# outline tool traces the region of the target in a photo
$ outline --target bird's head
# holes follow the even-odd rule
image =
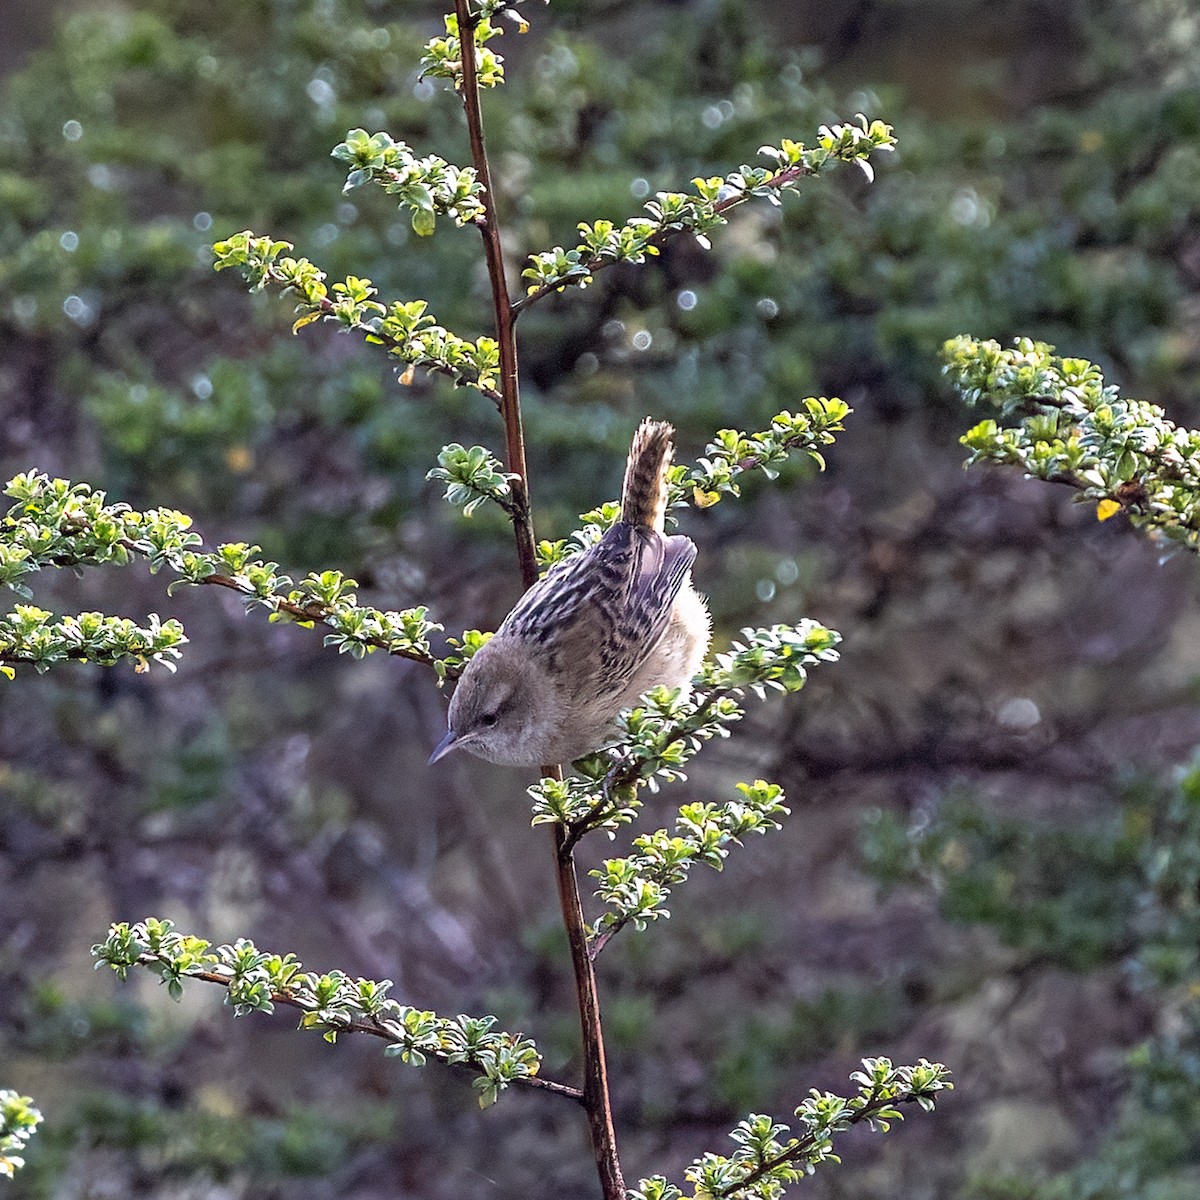
[[[432,764],[459,747],[482,759],[499,764],[517,766],[536,766],[546,761],[542,756],[557,727],[559,709],[552,685],[540,663],[525,646],[507,637],[494,638],[473,655],[457,686],[449,707],[448,732],[430,757]]]

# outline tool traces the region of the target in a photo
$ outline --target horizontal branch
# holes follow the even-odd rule
[[[447,1065],[473,1068],[482,1106],[490,1105],[511,1084],[539,1089],[580,1102],[583,1094],[578,1089],[539,1077],[541,1058],[532,1042],[522,1036],[493,1031],[495,1017],[442,1016],[399,1003],[388,995],[393,982],[353,979],[337,970],[321,974],[306,972],[295,956],[262,952],[246,939],[212,948],[206,940],[177,932],[171,921],[149,918],[142,922],[113,924],[104,941],[92,947],[92,955],[124,980],[133,967],[144,967],[159,975],[174,999],[182,995],[184,979],[195,979],[223,987],[236,1016],[272,1012],[278,1003],[301,1011],[301,1029],[319,1030],[330,1043],[341,1033],[367,1033],[388,1042],[386,1053],[418,1067],[430,1057]]]
[[[684,1174],[695,1195],[720,1200],[778,1200],[788,1186],[801,1182],[823,1163],[840,1161],[834,1151],[834,1136],[863,1123],[880,1132],[888,1132],[891,1122],[904,1119],[899,1106],[914,1104],[929,1113],[943,1093],[953,1089],[949,1071],[941,1064],[921,1059],[916,1065],[895,1067],[888,1058],[867,1058],[850,1077],[859,1090],[849,1097],[813,1090],[795,1110],[801,1131],[793,1137],[788,1126],[765,1115],[755,1113],[738,1123],[729,1136],[739,1147],[729,1156],[709,1152],[692,1162]],[[660,1174],[641,1181],[629,1194],[631,1200],[683,1200],[684,1193]]]
[[[811,1130],[772,1158],[766,1159],[739,1181],[731,1184],[713,1194],[717,1197],[731,1197],[744,1192],[755,1185],[758,1181],[778,1172],[780,1167],[807,1161],[823,1141],[823,1132]],[[862,1106],[845,1117],[845,1126],[850,1127],[865,1122],[870,1123],[877,1120],[886,1111],[893,1110],[896,1104],[915,1102],[916,1096],[881,1096],[876,1089]]]
[[[522,275],[531,282],[524,296],[513,303],[514,315],[551,293],[569,286],[587,287],[595,272],[618,262],[639,264],[658,253],[662,245],[680,233],[691,233],[707,248],[709,232],[725,223],[725,213],[752,198],[765,198],[778,205],[779,194],[793,188],[800,179],[817,174],[829,162],[855,163],[871,179],[874,171],[869,159],[873,153],[893,151],[896,142],[889,125],[859,115],[857,124],[824,125],[818,132],[817,146],[810,148],[786,138],[780,147],[764,146],[759,152],[780,164],[777,170],[746,165],[725,177],[693,179],[694,193],[660,192],[643,207],[648,216],[633,217],[619,227],[607,219],[578,225],[583,241],[569,252],[560,247],[532,256]]]
[[[593,962],[613,935],[631,922],[640,930],[650,921],[669,914],[664,903],[674,887],[687,879],[694,865],[703,864],[721,871],[732,846],[741,845],[744,835],[782,829],[780,818],[789,814],[781,787],[758,779],[752,784],[738,783],[739,800],[725,803],[689,803],[680,807],[672,833],[663,828],[634,839],[632,854],[608,860],[589,874],[600,883],[596,893],[610,908],[591,928],[589,954]]]
[[[440,660],[432,652],[428,636],[443,626],[430,620],[423,605],[397,612],[360,605],[353,591],[357,582],[336,571],[312,573],[298,582],[278,571],[278,564],[253,557],[260,548],[244,543],[226,543],[207,551],[187,515],[167,508],[136,512],[124,503],[107,504],[104,492],[30,471],[11,480],[4,491],[19,501],[0,523],[0,581],[24,597],[32,596],[24,577],[43,568],[109,564],[126,565],[136,558],[146,559],[152,573],[166,567],[177,576],[167,592],[183,584],[218,586],[241,594],[248,608],[265,607],[273,620],[285,619],[306,627],[323,627],[325,644],[358,657],[376,650],[431,666],[440,678],[452,678],[460,671],[463,657],[453,654]],[[8,624],[45,622],[50,614],[19,605]],[[108,625],[120,619],[83,614]],[[180,629],[169,645],[185,640]],[[76,638],[74,644],[86,649],[89,641]]]
[[[583,1102],[581,1089],[542,1077],[531,1075],[514,1078],[513,1084],[560,1095],[577,1102]],[[393,1045],[403,1044],[376,1018],[351,1019],[336,1028],[339,1033],[361,1033],[379,1038]],[[210,971],[187,972],[187,977],[214,984],[229,989],[231,977]],[[304,1003],[285,992],[273,991],[270,996],[272,1002],[304,1012],[311,1011]],[[150,967],[162,965],[162,959],[147,953],[139,958],[138,964]],[[471,1062],[451,1062],[441,1059],[449,1065],[470,1068]]]
[[[149,616],[145,628],[128,619],[92,612],[56,617],[48,611],[29,604],[17,604],[11,613],[0,614],[0,674],[13,679],[16,665],[32,665],[41,673],[61,661],[87,661],[109,666],[127,657],[136,660],[136,672],[145,672],[153,661],[174,670],[174,661],[181,656],[180,647],[188,641],[179,622],[172,619],[162,622],[156,613]]]
[[[513,302],[513,312],[517,315],[549,294],[570,285],[571,279],[557,279],[537,286]],[[695,231],[684,225],[663,227],[644,241],[643,248],[653,255],[665,244],[681,234]],[[775,174],[761,186],[776,191],[814,172],[812,168],[796,166],[787,168]],[[580,274],[592,276],[599,271],[627,259],[601,252],[579,261]],[[726,197],[712,205],[713,214],[722,217],[729,211],[751,199],[750,192],[746,191]]]
[[[235,267],[247,278],[252,290],[262,290],[269,282],[298,296],[297,309],[301,314],[293,324],[293,332],[322,318],[336,321],[344,329],[361,333],[369,343],[387,346],[389,355],[407,366],[401,377],[406,383],[417,366],[447,376],[457,385],[474,387],[499,407],[502,398],[497,383],[499,364],[498,346],[493,338],[481,337],[471,342],[436,324],[425,301],[394,302],[386,306],[374,298],[378,292],[369,279],[351,276],[328,287],[325,273],[308,259],[291,257],[292,244],[245,230],[213,245],[215,271]]]
[[[502,400],[499,389],[481,382],[478,377],[474,380],[466,379],[460,371],[448,365],[422,357],[409,357],[403,353],[406,344],[401,338],[389,339],[381,338],[377,324],[356,315],[346,320],[343,306],[326,295],[305,302],[302,307],[308,307],[308,319],[302,318],[292,326],[294,331],[318,318],[338,321],[346,328],[362,333],[368,341],[389,345],[409,367],[418,366],[451,379],[456,384],[467,382],[499,407]],[[286,288],[293,286],[287,274],[275,267],[270,267],[266,276],[273,282]]]

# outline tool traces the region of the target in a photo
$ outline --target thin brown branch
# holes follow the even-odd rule
[[[269,608],[285,613],[299,623],[313,626],[324,625],[331,610],[315,600],[306,605],[298,604],[273,593],[269,598]],[[265,600],[252,588],[235,577],[219,572],[196,580],[188,579],[190,586],[213,585],[232,590],[247,598]],[[393,648],[386,639],[378,637],[361,638],[364,643],[386,651],[392,655],[431,666],[436,660],[433,655],[402,648]],[[122,537],[115,541],[131,553],[143,558],[148,557],[144,548],[133,539]],[[91,531],[90,522],[75,518],[63,525],[63,533],[75,533]],[[57,556],[50,560],[57,566],[79,566],[81,561],[64,556]],[[453,670],[447,670],[447,678],[454,678],[457,673]]]
[[[8,650],[1,650],[0,655],[0,664],[7,666],[23,666],[46,661],[31,654],[23,654]],[[90,662],[97,663],[95,652],[83,647],[67,649],[63,654],[63,658],[70,661]],[[136,657],[135,653],[131,651],[121,650],[115,661],[118,661],[122,658]]]
[[[511,481],[512,503],[511,516],[523,586],[528,589],[537,579],[535,543],[530,512],[527,472],[520,402],[514,311],[509,298],[495,197],[485,143],[475,56],[474,24],[467,0],[455,0],[462,64],[462,93],[472,157],[478,181],[482,186],[483,218],[477,223],[482,236],[494,308],[500,367],[500,408],[505,427],[507,470],[517,477]]]
[[[584,1099],[583,1093],[577,1088],[538,1076],[526,1076],[513,1079],[512,1084],[545,1091],[580,1102]],[[376,1021],[361,1019],[352,1019],[335,1028],[338,1033],[362,1033],[381,1038],[391,1044],[399,1044],[398,1040],[383,1024]],[[185,972],[185,977],[215,984],[228,989],[231,982],[230,978],[217,972],[203,971]],[[285,992],[272,991],[271,998],[273,1003],[294,1008],[302,1012],[311,1011],[307,1006]],[[142,965],[151,966],[160,964],[161,960],[153,953],[144,953],[137,959]],[[471,1063],[448,1063],[444,1065],[460,1066],[473,1070]]]
[[[1023,397],[1021,402],[1030,411],[1035,411],[1039,408],[1051,408],[1064,411],[1070,407],[1069,402],[1060,396],[1036,394]]]
[[[483,240],[495,315],[500,364],[501,412],[505,423],[507,470],[516,476],[511,483],[515,509],[511,514],[522,581],[526,590],[537,581],[537,567],[521,415],[514,311],[508,292],[497,211],[485,144],[475,57],[474,25],[468,0],[455,0],[462,64],[462,93],[473,162],[483,192],[484,216],[478,224]],[[626,1194],[616,1144],[607,1079],[603,1035],[595,976],[588,953],[586,928],[575,866],[566,829],[555,827],[555,863],[560,902],[576,980],[584,1056],[584,1084],[582,1098],[604,1200],[625,1200]],[[543,775],[562,779],[561,767],[551,764],[543,767]]]
[[[590,960],[594,963],[596,959],[612,936],[625,926],[631,918],[624,915],[596,936],[589,944],[588,952]]]
[[[325,606],[315,601],[307,605],[301,605],[280,597],[272,597],[271,607],[275,610],[284,612],[298,622],[310,623],[322,626],[330,612]],[[392,647],[386,639],[377,637],[361,638],[363,643],[386,651],[392,655],[429,665],[436,661],[433,656],[416,651]],[[256,597],[256,593],[231,576],[220,574],[215,574],[198,580],[196,584],[208,584],[225,587],[248,597]],[[453,677],[453,673],[448,671],[448,677]]]
[[[794,1145],[763,1161],[742,1179],[714,1192],[715,1197],[730,1197],[742,1192],[778,1167],[802,1158],[812,1150],[817,1143],[819,1135],[815,1133],[808,1133],[799,1138]],[[909,1097],[871,1098],[862,1108],[855,1111],[847,1119],[847,1124],[854,1125],[873,1118],[885,1109],[913,1100]]]
[[[512,307],[514,317],[550,293],[572,286],[572,280],[560,280],[542,284],[513,302]],[[798,179],[813,173],[811,168],[801,165],[786,167],[757,186],[779,190]],[[749,191],[740,191],[714,204],[714,212],[722,215],[752,198]],[[582,263],[589,275],[621,261],[607,254],[596,254]],[[666,227],[648,239],[648,245],[658,248],[681,233],[688,232],[684,227]]]
[[[566,843],[567,831],[561,826],[555,826],[556,871],[562,912],[575,975],[578,1002],[583,1032],[584,1072],[583,1104],[587,1114],[594,1157],[605,1200],[625,1200],[626,1192],[617,1151],[615,1129],[612,1115],[601,1020],[595,974],[588,948],[587,931],[583,913],[574,858]]]
[[[565,842],[566,850],[571,853],[583,836],[602,825],[620,805],[611,799],[614,789],[641,782],[645,761],[629,754],[616,760],[602,782],[601,795],[588,811],[568,826]],[[712,708],[720,699],[733,695],[737,689],[729,688],[713,688],[703,692],[699,688],[692,694],[701,696],[694,712],[664,734],[663,744],[669,746],[674,740],[691,732],[688,724]]]

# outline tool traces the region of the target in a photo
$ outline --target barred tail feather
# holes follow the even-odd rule
[[[645,418],[635,433],[629,454],[622,491],[622,519],[629,524],[647,526],[661,533],[664,529],[667,494],[667,476],[673,457],[673,428],[670,424]]]

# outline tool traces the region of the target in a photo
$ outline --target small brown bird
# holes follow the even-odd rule
[[[614,718],[654,686],[686,687],[702,662],[710,640],[710,614],[689,577],[698,550],[689,537],[664,534],[668,472],[673,456],[673,427],[647,418],[637,430],[629,454],[622,492],[622,515],[596,545],[555,567],[521,597],[491,640],[469,660],[449,707],[449,731],[430,757],[431,764],[458,747],[492,762],[523,767],[570,762],[615,741],[620,736]]]

